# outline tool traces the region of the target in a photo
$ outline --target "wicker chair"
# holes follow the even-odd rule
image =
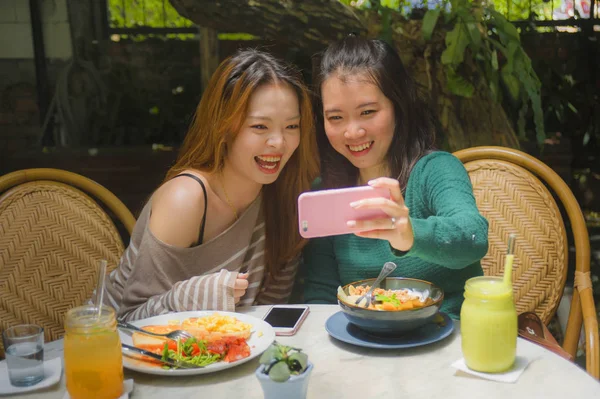
[[[92,295],[97,279],[97,265],[100,259],[107,259],[109,270],[115,268],[124,249],[119,233],[108,215],[85,191],[104,204],[119,219],[130,235],[136,219],[120,200],[105,188],[91,180],[75,173],[54,169],[29,169],[14,172],[0,177],[0,330],[15,324],[32,323],[44,326],[46,341],[58,339],[63,333],[63,318],[67,310],[83,304]],[[5,355],[0,341],[0,359]]]
[[[563,346],[566,351],[575,356],[583,320],[586,340],[586,366],[588,373],[596,379],[600,379],[600,365],[598,321],[592,293],[592,285],[590,275],[590,250],[588,233],[580,207],[568,186],[552,169],[537,159],[520,151],[501,147],[475,147],[459,151],[454,154],[464,163],[471,179],[478,207],[489,223],[489,251],[482,261],[482,266],[486,275],[502,275],[509,234],[516,233],[513,281],[515,301],[518,313],[533,311],[547,324],[554,315],[561,299],[567,277],[568,259],[568,246],[565,226],[559,209],[551,194],[539,178],[555,192],[565,208],[573,231],[576,254],[575,286]]]

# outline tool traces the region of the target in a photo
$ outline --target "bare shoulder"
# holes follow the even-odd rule
[[[197,242],[200,227],[204,212],[206,201],[201,185],[194,179],[188,176],[184,176],[172,179],[161,186],[152,196],[152,209],[149,228],[158,239],[168,244],[179,247],[188,247]],[[206,180],[202,175],[194,173],[207,186]]]

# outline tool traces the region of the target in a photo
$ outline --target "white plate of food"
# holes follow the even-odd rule
[[[165,341],[171,356],[176,357],[180,360],[209,363],[201,368],[167,368],[157,362],[145,361],[124,355],[123,360],[124,367],[139,372],[158,375],[179,376],[204,374],[226,369],[242,364],[258,356],[268,348],[275,339],[275,333],[271,325],[262,320],[252,316],[239,313],[220,311],[187,311],[156,316],[131,322],[135,326],[157,333],[166,333],[176,330],[185,330],[192,334],[196,340],[196,346],[191,349],[189,343],[184,349],[183,344],[174,341],[126,330],[119,330],[120,337],[123,344],[134,346],[159,354],[163,354]]]

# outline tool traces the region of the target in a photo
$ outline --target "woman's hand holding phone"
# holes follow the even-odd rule
[[[377,218],[366,220],[351,220],[347,222],[349,228],[353,230],[357,236],[369,238],[383,239],[389,241],[391,246],[400,251],[408,251],[412,246],[414,242],[414,237],[409,217],[409,210],[406,206],[400,189],[399,182],[395,179],[385,177],[381,177],[367,182],[370,186],[378,188],[388,188],[391,194],[391,198],[373,198],[356,201],[349,204],[355,209],[366,209],[381,210],[390,217],[388,218]]]
[[[387,214],[378,209],[356,209],[350,206],[350,203],[370,198],[390,198],[390,190],[386,188],[379,188],[368,186],[360,186],[346,188],[315,191],[301,194],[298,199],[299,219],[300,234],[305,238],[321,237],[344,234],[350,234],[356,231],[350,228],[347,223],[353,220],[367,220],[379,218],[387,218]]]

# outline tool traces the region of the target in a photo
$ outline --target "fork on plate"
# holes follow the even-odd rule
[[[182,330],[176,330],[166,334],[162,334],[150,332],[142,329],[127,322],[123,321],[117,321],[117,327],[143,333],[148,335],[161,337],[177,341],[178,339],[185,340],[194,337],[186,331]]]

